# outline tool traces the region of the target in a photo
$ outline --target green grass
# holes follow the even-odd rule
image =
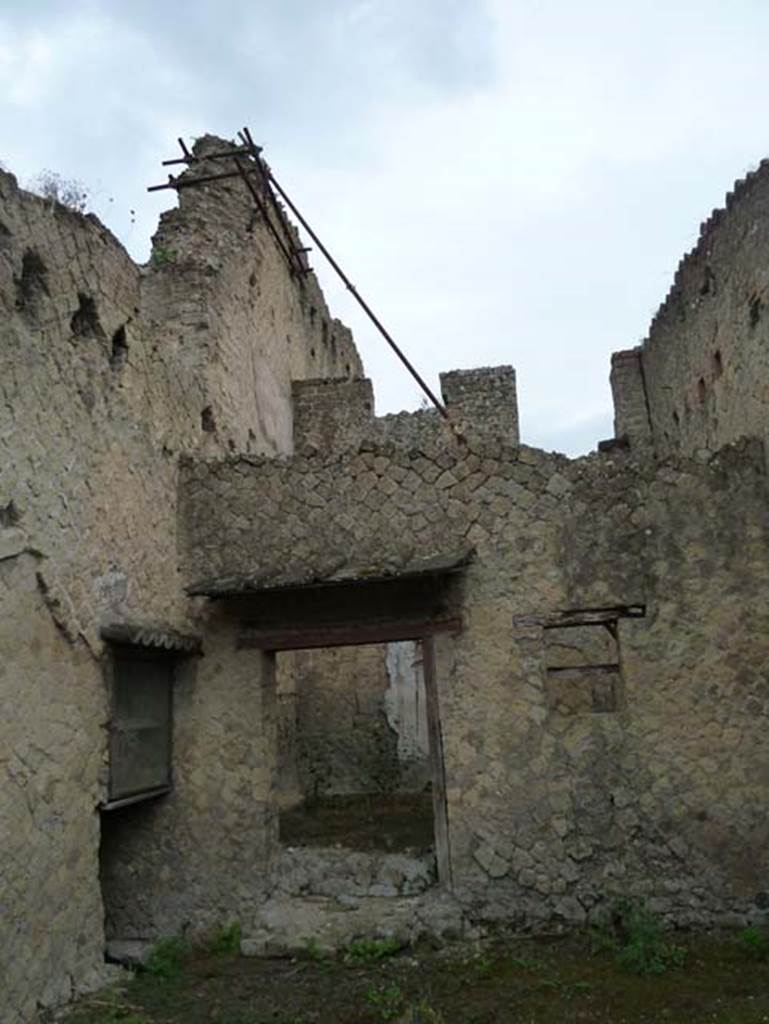
[[[403,944],[394,938],[378,939],[371,939],[364,938],[351,942],[342,953],[342,960],[345,964],[357,966],[369,966],[393,956],[401,950]]]
[[[394,1020],[401,1015],[405,1008],[405,999],[404,994],[399,985],[394,984],[386,986],[372,987],[366,992],[365,1000],[367,1004],[374,1012],[377,1018],[385,1024]]]
[[[766,961],[769,957],[769,932],[765,929],[754,926],[745,929],[738,934],[736,939],[738,947],[743,955],[748,959],[758,961]]]
[[[239,922],[235,922],[228,926],[223,927],[216,932],[210,941],[209,945],[210,951],[216,955],[236,955],[240,953],[241,933],[241,927]]]
[[[191,951],[190,944],[184,939],[180,937],[170,937],[157,942],[151,952],[145,968],[148,973],[160,979],[169,979],[178,977],[181,972],[182,964]]]
[[[686,952],[683,947],[672,942],[666,937],[659,919],[642,904],[626,899],[614,901],[593,930],[593,943],[595,951],[609,951],[613,953],[618,964],[633,973],[658,975],[684,966]]]
[[[353,944],[352,965],[341,956],[315,960],[303,955],[268,960],[232,955],[235,931],[226,927],[205,945],[193,949],[176,939],[158,944],[153,954],[154,971],[142,971],[120,987],[83,999],[71,1012],[65,1024],[389,1024],[403,1020],[413,1024],[767,1024],[769,1020],[769,957],[762,958],[764,929],[725,935],[701,933],[675,937],[659,932],[650,940],[646,930],[623,926],[611,929],[612,941],[597,949],[594,933],[549,939],[505,938],[470,947],[460,944],[443,947],[405,950],[398,957],[379,939]],[[686,952],[683,966],[667,967],[661,974],[647,968],[657,955],[658,944],[679,946]],[[643,971],[627,965],[617,953],[644,940]]]

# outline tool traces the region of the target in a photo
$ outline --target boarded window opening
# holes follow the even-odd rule
[[[110,765],[107,807],[129,800],[133,801],[158,795],[171,787],[171,749],[173,658],[166,654],[127,648],[115,651],[112,682],[112,710],[109,747]]]
[[[578,623],[566,626],[546,626],[544,634],[547,698],[551,711],[557,714],[567,715],[614,712],[618,709],[621,678],[617,626],[617,619],[602,622]]]

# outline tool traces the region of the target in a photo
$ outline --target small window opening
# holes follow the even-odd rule
[[[723,372],[723,362],[720,350],[716,350],[713,355],[712,360],[713,377],[717,378],[721,376]]]
[[[697,384],[697,393],[698,401],[701,405],[705,403],[707,390],[704,378],[700,377]]]
[[[173,657],[166,654],[128,648],[116,651],[113,666],[109,747],[110,768],[107,808],[117,802],[134,801],[156,795],[169,789],[171,785],[171,748]]]
[[[700,293],[702,296],[716,292],[716,286],[715,275],[711,268],[708,265],[705,269],[702,283],[700,287]]]
[[[214,414],[211,406],[205,406],[201,413],[201,428],[203,432],[210,433],[216,432],[216,423]]]
[[[757,295],[753,295],[749,301],[749,321],[751,329],[754,329],[758,324],[761,317],[762,302],[760,297]]]
[[[0,528],[11,528],[15,526],[19,523],[21,517],[13,500],[11,500],[4,506],[0,506]]]
[[[127,359],[128,351],[128,347],[126,335],[125,325],[121,325],[113,334],[111,343],[110,366],[116,372],[122,369]]]
[[[78,307],[71,317],[70,326],[73,336],[83,338],[94,337],[101,338],[105,336],[99,318],[95,300],[90,296],[84,293],[78,293]]]
[[[49,290],[47,282],[47,268],[41,257],[35,250],[27,249],[23,254],[21,276],[16,282],[16,306],[20,311],[33,312],[41,299],[49,294]]]
[[[600,621],[580,621],[576,619],[566,625],[546,625],[544,632],[544,647],[547,702],[552,713],[563,715],[616,712],[619,706],[621,681],[617,618],[607,617]]]

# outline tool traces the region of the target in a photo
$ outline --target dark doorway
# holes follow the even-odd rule
[[[297,846],[338,846],[354,849],[423,852],[434,849],[429,740],[421,647],[417,641],[282,652],[275,659],[278,703],[278,783],[281,842]]]

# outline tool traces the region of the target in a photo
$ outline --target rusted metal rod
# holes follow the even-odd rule
[[[168,189],[177,189],[190,187],[207,182],[229,178],[238,177],[240,172],[235,171],[233,172],[225,172],[203,176],[196,178],[183,180],[169,176],[169,181],[165,184],[147,187],[147,192],[153,192]]]
[[[400,348],[373,311],[360,294],[320,239],[307,222],[268,168],[267,173],[271,183],[304,228],[355,299],[421,389],[444,418],[448,420],[449,416],[445,407]]]
[[[254,146],[253,157],[262,167],[267,178],[327,260],[358,303],[421,389],[444,418],[450,419],[445,407],[400,348],[373,311],[365,301],[339,265],[276,179],[269,167],[265,165],[257,151],[258,147]],[[244,128],[242,135],[249,144],[253,145],[253,141],[247,128]]]
[[[248,176],[247,170],[239,159],[234,158],[235,164],[265,223],[288,264],[290,272],[299,272],[303,270],[299,256],[295,257],[290,248],[286,246],[278,231],[273,224],[269,216],[268,210],[259,194],[258,190]]]
[[[169,166],[181,164],[189,164],[212,159],[223,159],[240,155],[250,155],[251,151],[250,147],[243,146],[241,147],[234,147],[230,150],[208,153],[203,157],[197,157],[188,151],[188,155],[162,161],[162,166]]]

